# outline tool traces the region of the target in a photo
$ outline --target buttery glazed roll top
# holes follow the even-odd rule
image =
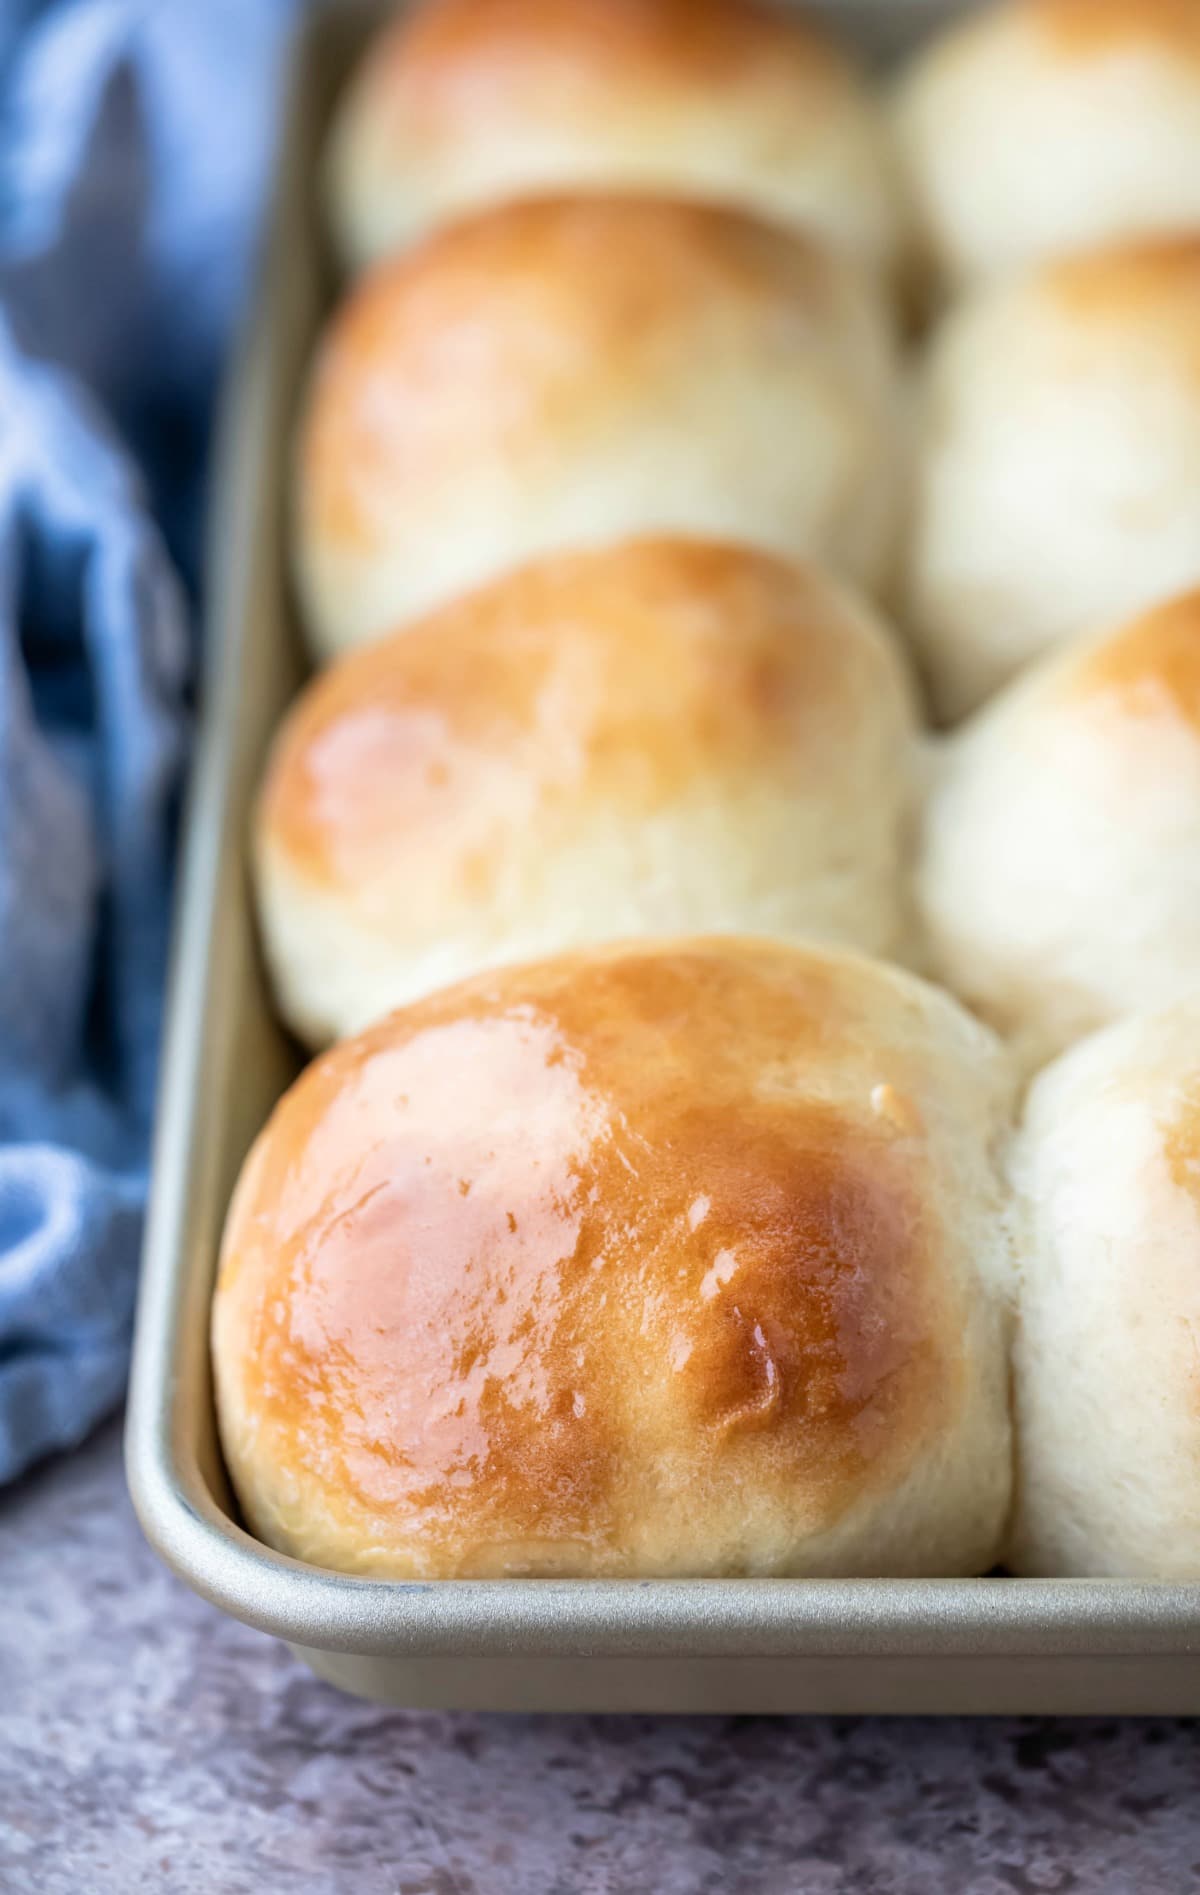
[[[1017,1499],[1009,1562],[1017,1573],[1200,1580],[1200,997],[1166,1010],[1130,1019],[1084,1042],[1037,1077],[1014,1153],[1013,1172],[1023,1216],[1018,1254],[1022,1261],[1015,1369],[1018,1457]]]
[[[355,266],[375,260],[467,210],[559,189],[645,190],[728,203],[819,232],[883,269],[895,265],[901,225],[892,151],[882,111],[862,79],[824,35],[795,15],[751,0],[428,0],[398,16],[372,45],[339,113],[330,154],[331,208],[339,246]]]
[[[726,930],[815,937],[893,954],[905,946],[917,735],[908,681],[897,647],[871,614],[818,574],[760,553],[711,542],[658,538],[544,560],[445,607],[422,623],[347,657],[317,678],[283,725],[261,799],[256,848],[261,921],[282,1011],[302,1037],[315,1045],[359,1028],[394,1005],[488,965],[623,935]]]
[[[854,578],[881,579],[893,547],[901,445],[893,342],[881,308],[854,268],[814,245],[731,212],[654,199],[591,199],[508,206],[448,230],[364,280],[335,319],[317,366],[302,430],[297,499],[297,559],[302,597],[316,650],[325,656],[393,629],[401,620],[543,552],[659,529],[717,534],[787,553],[814,552]]]
[[[316,1060],[281,1102],[248,1160],[228,1218],[214,1313],[216,1388],[225,1455],[250,1526],[268,1543],[321,1566],[397,1577],[977,1572],[992,1563],[1009,1496],[1004,1237],[991,1152],[1009,1110],[1008,1072],[992,1039],[942,994],[879,963],[752,941],[690,941],[586,953],[482,977],[401,1012]]]
[[[1193,0],[1005,0],[1004,4],[969,11],[915,58],[898,91],[896,123],[924,243],[942,276],[959,283],[1101,244],[1193,232],[1200,227],[1200,9]]]
[[[957,733],[946,749],[929,799],[918,876],[918,898],[933,965],[941,977],[996,1026],[1019,1041],[1025,1064],[1046,1058],[1083,1034],[1130,1010],[1158,1007],[1200,988],[1200,592],[1193,592],[1036,666]]]
[[[908,551],[907,621],[941,715],[952,720],[974,707],[1026,663],[1056,643],[1164,599],[1200,579],[1200,235],[1189,241],[1106,251],[1058,262],[1008,285],[970,297],[948,318],[932,343],[922,395],[919,490]]]

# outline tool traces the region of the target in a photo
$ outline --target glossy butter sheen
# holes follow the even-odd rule
[[[305,1043],[317,1048],[480,969],[613,939],[732,932],[834,942],[901,959],[909,949],[908,864],[920,766],[914,695],[898,644],[881,621],[817,569],[718,540],[663,534],[543,557],[344,657],[314,679],[285,719],[275,742],[256,816],[254,862],[264,949],[281,1011]]]
[[[537,828],[544,849],[599,807],[627,821],[722,787],[728,797],[769,782],[779,797],[817,794],[834,773],[835,747],[850,743],[877,701],[903,708],[908,687],[899,661],[824,580],[788,562],[718,542],[662,536],[545,560],[449,605],[412,628],[351,654],[316,679],[284,724],[265,784],[260,813],[261,835],[308,875],[366,900],[375,879],[426,865],[428,891],[453,876],[482,899]]]
[[[751,942],[602,952],[481,979],[408,1009],[316,1061],[281,1104],[250,1162],[230,1217],[216,1310],[217,1364],[226,1440],[235,1477],[265,1445],[334,1510],[354,1562],[374,1571],[636,1571],[658,1489],[701,1516],[745,1487],[747,1547],[720,1543],[709,1556],[728,1569],[749,1568],[763,1488],[791,1531],[817,1531],[906,1468],[962,1403],[966,1377],[958,1289],[942,1270],[921,1116],[908,1100],[905,1057],[868,1052],[872,969]],[[862,1080],[834,1097],[821,1075],[850,1063]],[[288,1481],[265,1527],[278,1535]]]

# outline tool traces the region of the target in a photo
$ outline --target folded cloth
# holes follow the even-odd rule
[[[243,297],[274,138],[281,62],[288,27],[302,0],[0,0],[0,82],[4,83],[0,138],[0,288],[21,341],[73,370],[104,404],[148,478],[151,500],[172,551],[192,577],[198,564],[203,469],[213,386]]]
[[[174,817],[186,744],[187,609],[167,544],[187,560],[194,549],[196,495],[215,373],[242,290],[271,135],[275,80],[288,0],[0,0],[0,1481],[11,1478],[45,1452],[73,1444],[120,1398],[126,1370],[158,1045]]]
[[[83,393],[57,371],[29,362],[0,331],[0,1476],[10,1476],[47,1448],[72,1443],[118,1397],[124,1377],[163,967],[172,802],[183,750],[182,688],[188,654],[182,596],[133,472]]]

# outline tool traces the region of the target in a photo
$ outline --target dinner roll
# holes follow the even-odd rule
[[[846,58],[810,22],[754,0],[428,0],[401,13],[371,46],[337,118],[329,156],[334,233],[347,260],[357,267],[404,246],[463,211],[555,190],[648,191],[725,203],[819,232],[885,272],[895,267],[902,233],[895,159],[883,108]]]
[[[1045,1059],[1085,1033],[1127,1012],[1163,1005],[1200,986],[1200,592],[1193,592],[1097,639],[1080,642],[1026,674],[946,743],[929,799],[917,883],[928,951],[940,977],[1001,1031],[1016,1038],[1023,1065]]]
[[[328,657],[542,552],[658,529],[716,534],[787,553],[814,552],[853,578],[880,580],[894,542],[900,428],[892,340],[881,309],[854,269],[820,248],[732,212],[678,203],[594,198],[505,207],[448,230],[366,279],[337,317],[320,357],[303,427],[298,488],[298,563],[301,589],[316,650]]]
[[[1195,0],[1008,0],[964,15],[916,57],[898,89],[896,123],[925,249],[942,278],[960,284],[1061,254],[1105,244],[1196,231],[1200,226],[1200,7]]]
[[[1062,639],[1148,605],[1200,580],[1200,245],[1200,240],[1070,259],[969,301],[949,318],[933,345],[924,391],[922,463],[908,574],[908,619],[940,715],[952,719],[973,708],[1031,658]]]
[[[1200,1579],[1200,997],[1160,1013],[1130,1018],[1077,1046],[1035,1081],[1014,1155],[1014,1180],[1024,1212],[1019,1325],[1015,1356],[1018,1454],[1017,1500],[1009,1563],[1017,1573]]]
[[[488,974],[407,1008],[318,1058],[278,1105],[246,1164],[227,1222],[214,1313],[216,1392],[224,1451],[249,1527],[268,1544],[323,1567],[400,1578],[976,1573],[993,1563],[1010,1496],[1005,1234],[991,1152],[1009,1113],[1008,1069],[993,1039],[942,993],[879,962],[741,938],[616,946]]]
[[[257,860],[262,926],[283,1014],[314,1045],[358,1029],[391,1007],[486,966],[616,936],[721,930],[812,936],[885,953],[905,947],[916,734],[908,680],[894,643],[869,613],[817,574],[761,553],[709,542],[660,538],[549,558],[445,607],[418,626],[352,654],[316,679],[282,727],[259,809]]]

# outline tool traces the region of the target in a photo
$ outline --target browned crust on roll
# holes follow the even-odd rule
[[[354,1535],[368,1530],[416,1543],[443,1573],[489,1572],[493,1547],[519,1545],[523,1570],[556,1563],[600,1573],[623,1570],[639,1522],[653,1517],[655,1480],[686,1480],[702,1515],[710,1483],[749,1482],[816,1530],[907,1469],[964,1397],[963,1311],[943,1274],[920,1119],[824,1095],[819,1073],[858,1053],[881,970],[752,942],[717,941],[592,952],[469,982],[402,1012],[315,1062],[277,1108],[237,1194],[224,1246],[217,1310],[218,1367],[227,1419],[234,1403],[302,1481],[314,1482]],[[880,1065],[903,1096],[906,1059],[897,1051]]]
[[[1083,59],[1152,46],[1200,63],[1200,11],[1192,0],[1024,0],[1024,11],[1060,56]]]
[[[637,820],[693,792],[773,778],[782,791],[821,793],[831,746],[846,742],[877,691],[903,693],[903,672],[881,636],[876,642],[823,576],[768,554],[699,537],[651,536],[602,549],[547,557],[443,607],[418,624],[352,653],[315,678],[286,718],[276,741],[259,810],[259,835],[310,879],[354,891],[402,852],[408,861],[478,858],[479,893],[497,848],[556,832],[575,812],[600,806]]]
[[[854,70],[829,38],[810,23],[755,0],[427,0],[391,23],[371,49],[360,80],[365,100],[381,124],[402,119],[408,131],[448,140],[461,130],[474,138],[495,113],[506,123],[520,105],[567,119],[599,101],[616,113],[622,96],[646,92],[659,96],[666,110],[674,93],[717,88],[727,100],[740,88],[759,82],[773,87],[790,82],[813,92],[851,82]]]
[[[547,197],[490,209],[429,237],[417,250],[383,264],[363,278],[337,313],[320,351],[300,437],[303,531],[352,545],[373,545],[409,495],[412,506],[461,459],[464,446],[507,456],[514,478],[537,484],[540,433],[551,424],[560,445],[577,431],[591,439],[626,387],[673,372],[682,330],[720,337],[747,311],[772,330],[778,347],[840,321],[843,280],[822,247],[733,210],[646,196]]]
[[[1200,731],[1200,591],[1193,591],[1150,611],[1098,643],[1071,677],[1071,691],[1081,697],[1116,701],[1125,714],[1143,718],[1165,716]]]

